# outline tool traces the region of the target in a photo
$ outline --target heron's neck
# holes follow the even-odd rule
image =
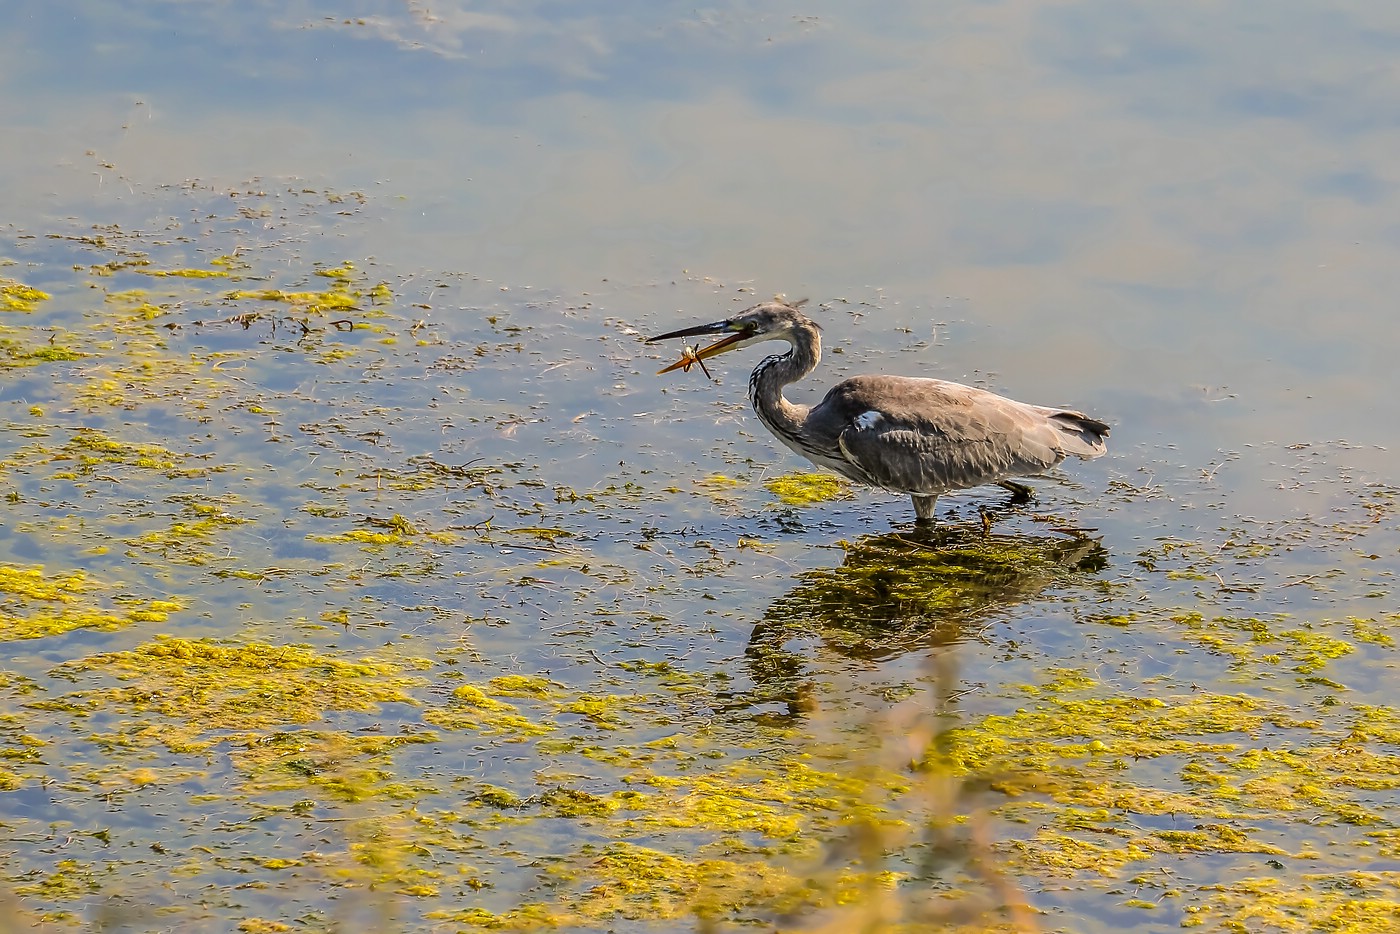
[[[790,403],[783,395],[783,388],[810,374],[818,364],[821,355],[820,342],[818,335],[799,331],[789,337],[791,348],[788,352],[766,358],[754,369],[750,382],[750,397],[754,410],[770,429],[781,436],[797,436],[800,432],[809,410],[808,406]]]

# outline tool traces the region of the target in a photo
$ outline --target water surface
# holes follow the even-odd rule
[[[796,9],[328,4],[22,3],[0,45],[4,282],[43,292],[0,314],[3,681],[5,884],[26,916],[64,924],[148,927],[665,930],[744,923],[810,930],[883,911],[927,928],[1309,930],[1388,930],[1395,906],[1394,576],[1400,557],[1393,441],[1395,245],[1399,16],[1383,3],[1235,8],[1080,2]],[[766,481],[802,467],[746,411],[744,385],[757,351],[716,360],[714,374],[652,375],[670,359],[641,336],[722,317],[775,293],[811,298],[829,353],[800,400],[855,372],[935,375],[1090,412],[1114,424],[1110,458],[1069,467],[983,537],[977,508],[1001,503],[985,489],[943,499],[944,537],[914,537],[908,500],[862,489],[819,504],[785,504]]]

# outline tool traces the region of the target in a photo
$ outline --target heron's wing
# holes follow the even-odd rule
[[[1059,464],[1069,452],[1085,456],[1063,437],[1066,429],[1084,427],[1058,424],[1059,415],[1075,415],[1025,404],[969,386],[936,380],[889,377],[857,377],[836,386],[813,412],[813,421],[835,432],[835,440],[846,460],[871,484],[905,492],[935,493],[971,487],[1009,477],[1039,472]]]

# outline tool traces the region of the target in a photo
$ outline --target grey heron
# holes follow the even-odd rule
[[[646,339],[651,342],[683,337],[722,334],[720,339],[704,347],[685,347],[680,360],[660,372],[689,367],[715,355],[770,340],[786,340],[791,349],[759,361],[750,378],[748,395],[761,422],[785,445],[820,466],[862,484],[911,495],[918,523],[933,522],[938,495],[994,482],[1012,491],[1019,500],[1027,499],[1031,489],[1008,478],[1037,474],[1054,467],[1071,455],[1087,460],[1104,455],[1109,425],[1076,411],[1022,403],[982,389],[937,379],[878,375],[855,376],[838,383],[817,406],[796,405],[784,398],[783,388],[809,375],[820,362],[820,327],[799,309],[805,300],[792,303],[777,299],[753,306],[726,320],[684,328]]]

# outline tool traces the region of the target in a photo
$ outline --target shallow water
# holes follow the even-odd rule
[[[746,923],[802,930],[901,916],[912,929],[1205,930],[1387,930],[1394,924],[1399,717],[1392,703],[1400,499],[1386,402],[1396,395],[1394,81],[1400,18],[1387,6],[1162,9],[1101,3],[758,10],[651,5],[612,10],[303,4],[226,7],[180,4],[27,5],[0,43],[4,222],[0,276],[46,294],[0,314],[0,617],[11,653],[0,677],[0,821],[15,912],[75,927],[677,930]],[[936,375],[1090,412],[1114,424],[1109,458],[1068,466],[982,535],[978,506],[1001,506],[1000,490],[941,499],[945,537],[915,536],[908,499],[860,489],[828,502],[785,504],[766,481],[802,467],[748,413],[743,387],[757,351],[657,378],[670,355],[641,336],[718,318],[777,292],[810,297],[828,352],[801,399],[854,372]]]

